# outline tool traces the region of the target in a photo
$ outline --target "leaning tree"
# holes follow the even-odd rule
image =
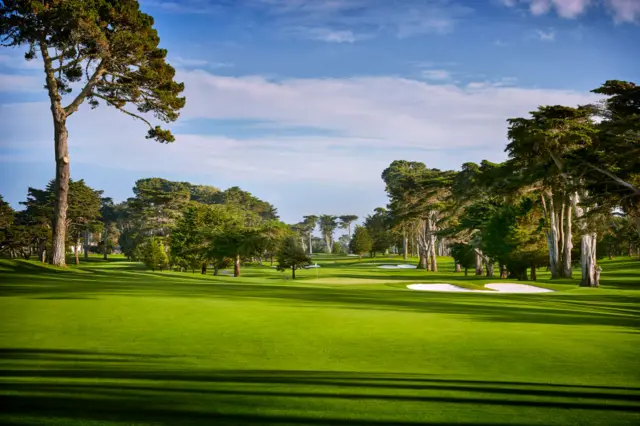
[[[30,60],[40,57],[44,66],[46,90],[49,98],[54,127],[56,173],[55,180],[55,210],[53,223],[52,264],[65,266],[65,246],[70,170],[69,162],[67,121],[86,100],[94,108],[102,102],[146,123],[150,128],[147,137],[162,142],[174,142],[171,132],[149,122],[149,113],[165,123],[178,119],[178,112],[185,104],[185,97],[179,97],[185,86],[174,81],[175,71],[166,61],[167,51],[158,47],[160,41],[152,17],[140,11],[137,0],[3,0],[0,4],[0,44],[11,47],[29,46],[24,58]],[[76,94],[64,105],[64,99],[73,92]]]

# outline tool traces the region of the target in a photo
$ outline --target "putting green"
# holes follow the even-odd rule
[[[140,265],[119,260],[104,263],[98,259],[63,272],[31,262],[0,260],[0,424],[107,425],[273,424],[390,425],[413,424],[538,425],[597,424],[640,424],[640,262],[628,258],[602,262],[603,288],[581,289],[569,279],[551,283],[542,269],[539,284],[557,291],[543,295],[523,294],[432,293],[407,290],[407,284],[447,282],[470,289],[480,289],[497,279],[449,273],[453,265],[446,258],[440,261],[441,272],[377,269],[378,264],[398,263],[398,259],[354,259],[317,256],[319,269],[298,271],[300,279],[293,281],[268,266],[244,268],[240,278],[183,273],[145,271]]]

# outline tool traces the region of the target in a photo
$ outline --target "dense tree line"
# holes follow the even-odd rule
[[[129,259],[142,261],[152,269],[176,268],[206,271],[207,265],[213,265],[215,272],[221,267],[233,264],[238,276],[242,260],[251,258],[260,261],[266,256],[273,257],[281,240],[293,231],[279,221],[277,211],[274,206],[237,187],[233,187],[223,191],[211,186],[193,185],[187,182],[176,182],[158,178],[138,179],[133,189],[134,196],[116,205],[111,198],[102,197],[102,192],[88,187],[83,180],[69,182],[69,207],[66,223],[67,247],[74,251],[77,264],[80,260],[80,253],[84,250],[84,258],[88,257],[91,246],[103,253],[106,259],[116,245]],[[35,255],[43,262],[52,255],[52,238],[55,198],[55,184],[52,180],[44,189],[29,188],[26,201],[20,203],[26,208],[16,213],[4,200],[0,202],[1,251],[12,257],[30,258]]]
[[[374,238],[373,251],[388,247],[400,236],[401,243],[395,243],[402,253],[418,252],[420,268],[437,271],[437,256],[449,252],[456,260],[456,270],[474,268],[477,275],[494,276],[494,267],[498,265],[501,277],[510,276],[520,279],[535,278],[538,266],[547,266],[553,278],[572,278],[576,267],[581,270],[581,286],[599,286],[598,255],[630,254],[640,248],[640,87],[624,81],[608,81],[594,92],[606,96],[600,104],[574,107],[559,106],[541,106],[528,117],[508,119],[507,161],[497,164],[486,161],[463,164],[459,171],[443,171],[418,162],[395,161],[382,173],[389,199],[385,240],[376,248],[376,215],[383,214],[380,208],[366,222],[369,235]]]
[[[598,257],[638,253],[640,242],[640,88],[629,82],[609,81],[594,91],[605,96],[601,104],[572,107],[543,105],[526,117],[508,119],[506,162],[465,163],[456,171],[431,168],[420,162],[394,161],[381,173],[390,200],[386,208],[377,208],[352,232],[352,226],[359,218],[354,215],[309,215],[293,226],[282,223],[274,206],[235,186],[223,191],[215,187],[155,178],[137,180],[133,189],[134,196],[119,204],[81,181],[69,181],[64,233],[67,246],[73,248],[76,263],[93,248],[107,257],[116,246],[131,260],[140,260],[153,270],[174,269],[206,272],[211,267],[216,275],[220,269],[232,266],[237,277],[244,261],[278,260],[278,268],[295,270],[308,264],[312,254],[320,252],[375,256],[388,251],[417,256],[419,269],[438,271],[438,256],[451,255],[455,259],[457,271],[473,269],[475,274],[535,280],[538,267],[548,268],[553,278],[571,278],[579,268],[583,287],[599,285]],[[53,180],[43,189],[29,188],[22,210],[16,212],[0,198],[0,251],[10,256],[48,260],[55,254],[56,204],[56,184]],[[337,230],[347,231],[336,240]]]

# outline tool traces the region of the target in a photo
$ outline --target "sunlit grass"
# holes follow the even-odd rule
[[[300,271],[297,281],[265,264],[243,268],[241,278],[173,272],[151,272],[119,257],[105,263],[98,256],[63,271],[26,261],[0,260],[0,423],[69,425],[298,424],[362,425],[367,424],[604,424],[640,424],[640,262],[627,258],[602,261],[602,289],[579,289],[576,280],[551,281],[543,268],[539,272],[539,284],[559,291],[546,294],[480,294],[415,292],[405,288],[410,283],[445,282],[477,289],[498,279],[454,274],[452,260],[441,258],[439,272],[377,269],[377,265],[403,263],[400,257],[364,259],[319,255],[314,258],[322,268]]]

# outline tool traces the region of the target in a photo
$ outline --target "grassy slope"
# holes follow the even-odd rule
[[[173,273],[151,273],[123,260],[106,263],[97,260],[62,272],[28,262],[0,261],[0,402],[3,406],[0,423],[25,424],[211,424],[214,417],[221,424],[438,424],[640,424],[640,309],[640,263],[630,259],[603,261],[603,289],[578,289],[575,282],[551,283],[542,271],[541,284],[561,292],[535,295],[475,294],[413,292],[405,288],[408,283],[447,282],[474,288],[498,280],[412,270],[380,270],[371,262],[392,263],[389,259],[345,259],[319,256],[320,270],[302,271],[295,283],[269,267],[246,268],[240,279]],[[450,271],[453,265],[442,259],[440,269]]]

